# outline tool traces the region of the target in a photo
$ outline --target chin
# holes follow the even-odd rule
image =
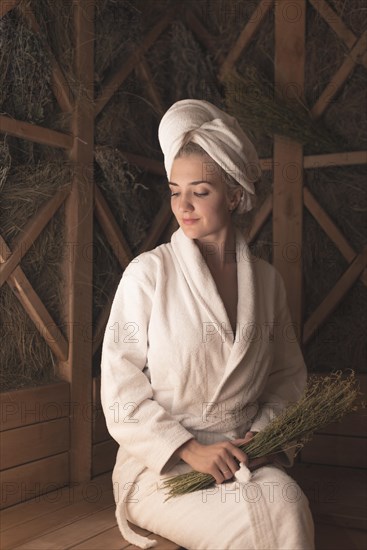
[[[201,238],[203,235],[203,231],[197,228],[190,226],[182,225],[180,226],[184,233],[188,238],[195,239]]]

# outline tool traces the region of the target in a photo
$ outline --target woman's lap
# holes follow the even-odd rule
[[[127,517],[133,523],[171,540],[191,550],[226,550],[250,550],[276,550],[313,550],[313,525],[307,499],[295,481],[280,468],[268,466],[254,471],[248,483],[241,483],[235,481],[226,483],[165,501],[168,492],[160,487],[164,478],[147,469],[137,478],[126,504]],[[187,465],[178,465],[169,474],[173,475],[187,470]]]

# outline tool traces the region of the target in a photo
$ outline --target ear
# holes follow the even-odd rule
[[[242,189],[241,188],[237,188],[234,190],[230,190],[228,194],[228,198],[227,203],[228,201],[228,207],[229,211],[232,211],[236,209],[240,201],[242,193]]]

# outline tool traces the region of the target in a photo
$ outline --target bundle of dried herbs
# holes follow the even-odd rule
[[[284,411],[273,419],[262,431],[257,433],[249,442],[238,447],[247,454],[250,460],[295,447],[298,452],[311,437],[313,433],[331,422],[338,421],[347,413],[357,410],[358,386],[354,371],[345,379],[341,371],[321,378],[314,376],[310,380],[305,391],[298,401],[289,405]],[[206,489],[214,483],[214,478],[209,474],[193,471],[187,473],[171,477],[164,480],[163,487],[170,490],[167,499],[202,489]]]

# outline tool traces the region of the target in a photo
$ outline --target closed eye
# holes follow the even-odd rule
[[[204,193],[194,193],[195,196],[202,197],[206,196],[210,193],[206,192],[202,192]],[[180,194],[177,192],[175,193],[171,192],[170,196],[173,197],[177,196]]]

